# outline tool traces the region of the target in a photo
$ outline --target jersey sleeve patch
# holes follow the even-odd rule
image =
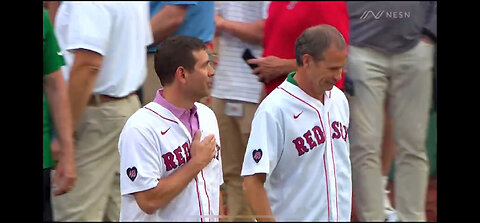
[[[260,148],[256,150],[253,150],[252,155],[255,162],[257,163],[261,160],[263,153],[261,149]]]
[[[126,173],[128,177],[129,177],[132,182],[134,181],[137,175],[137,169],[134,165],[132,168],[127,168]]]

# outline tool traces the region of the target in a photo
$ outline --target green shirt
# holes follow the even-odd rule
[[[55,37],[53,27],[46,10],[43,7],[43,79],[46,75],[50,74],[59,69],[65,64],[63,57],[60,52],[60,48]],[[51,137],[51,123],[49,111],[48,103],[44,90],[43,92],[43,168],[49,168],[54,165],[50,147]]]

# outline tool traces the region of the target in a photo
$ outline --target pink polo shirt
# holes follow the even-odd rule
[[[186,110],[188,109],[179,108],[171,104],[167,101],[165,99],[163,96],[163,88],[157,91],[155,99],[153,101],[157,103],[167,109],[179,119],[190,133],[190,134],[193,140],[194,134],[199,128],[199,124],[197,111],[197,107],[194,105],[192,109]]]

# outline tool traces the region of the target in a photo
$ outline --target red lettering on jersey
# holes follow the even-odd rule
[[[180,166],[184,164],[185,162],[185,160],[182,154],[182,151],[180,145],[178,148],[173,151],[175,155],[178,162],[178,166]]]
[[[299,156],[303,155],[304,153],[314,149],[317,145],[322,145],[325,141],[325,136],[323,132],[319,126],[314,126],[311,130],[307,130],[307,132],[303,134],[303,137],[298,137],[292,141],[294,144]],[[313,135],[315,136],[316,142],[312,137],[312,133],[311,131],[313,131]],[[309,148],[308,149],[305,145],[305,140],[309,146]]]
[[[298,152],[298,156],[300,156],[304,154],[306,152],[308,152],[308,148],[306,148],[305,144],[304,146],[304,141],[302,137],[298,137],[292,141],[295,145],[296,148]]]
[[[318,145],[313,140],[311,136],[312,135],[311,131],[307,131],[303,136],[306,140],[309,146],[310,146],[310,150],[314,149],[315,145],[316,146]]]
[[[319,126],[316,126],[312,128],[312,130],[317,141],[317,145],[320,145],[325,142],[325,137],[323,132]]]
[[[348,135],[348,131],[347,126],[343,125],[342,123],[338,121],[334,121],[331,125],[333,129],[334,133],[332,134],[332,138],[334,139],[338,139],[342,138],[345,142],[347,139]]]
[[[347,141],[348,133],[347,129],[348,131],[347,126],[344,125],[343,127],[345,135],[344,133],[344,136],[341,137],[345,140],[343,141]]]
[[[164,163],[166,167],[166,171],[169,171],[173,169],[177,168],[177,166],[175,162],[174,161],[174,155],[170,152],[167,153],[162,155],[162,157],[164,161]]]
[[[332,138],[335,139],[337,139],[341,137],[342,135],[340,131],[341,131],[342,130],[342,126],[341,123],[340,123],[336,121],[335,120],[332,124],[332,126],[334,133],[332,134]],[[339,129],[340,126],[340,130]]]
[[[219,145],[217,143],[216,146],[216,153],[215,157],[218,161],[219,160],[220,150],[221,149]]]
[[[187,163],[190,159],[191,158],[190,153],[190,148],[188,142],[185,142],[182,146],[184,152],[186,157],[186,158]]]

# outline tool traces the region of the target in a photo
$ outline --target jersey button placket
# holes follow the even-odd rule
[[[329,113],[325,111],[327,107],[323,106],[322,108],[323,112],[322,117],[322,122],[327,124],[323,125],[325,140],[325,154],[327,167],[328,179],[328,185],[329,195],[328,199],[329,207],[329,217],[328,221],[336,221],[336,206],[335,201],[336,193],[335,182],[335,177],[332,156],[331,149],[332,151],[331,144],[332,139],[329,119],[328,117]]]

